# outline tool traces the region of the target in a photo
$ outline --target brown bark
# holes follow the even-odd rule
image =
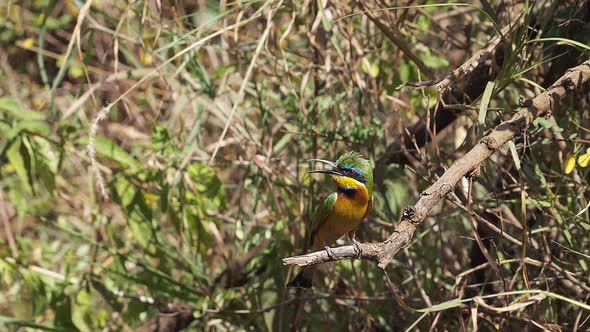
[[[139,332],[174,332],[182,330],[188,327],[194,320],[194,308],[188,304],[180,303],[175,304],[169,304],[164,308],[161,311],[158,316],[146,322],[135,331]]]

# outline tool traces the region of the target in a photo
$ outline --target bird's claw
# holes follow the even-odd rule
[[[362,248],[360,244],[360,242],[353,238],[352,243],[353,241],[353,246],[355,250],[357,257],[356,255],[356,259],[361,259],[362,253]]]
[[[334,253],[330,247],[326,245],[324,248],[325,249],[327,253],[329,258],[333,260],[337,259],[336,258],[335,254]]]

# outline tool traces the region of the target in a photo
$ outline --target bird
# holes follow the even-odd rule
[[[373,170],[370,161],[354,150],[341,155],[336,162],[320,159],[311,159],[308,161],[324,163],[332,168],[328,169],[315,169],[308,173],[321,173],[330,175],[338,185],[336,191],[327,196],[316,209],[312,219],[310,238],[311,251],[320,251],[323,247],[331,258],[333,253],[328,246],[344,235],[348,235],[360,258],[361,248],[355,237],[356,230],[362,221],[369,213],[372,207],[373,199]],[[304,267],[286,286],[291,287],[307,289],[312,287],[314,275],[318,267],[317,265]]]

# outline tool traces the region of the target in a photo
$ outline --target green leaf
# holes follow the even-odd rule
[[[128,180],[122,176],[118,176],[114,182],[114,188],[115,194],[113,199],[123,207],[126,214],[129,227],[134,238],[140,246],[144,248],[148,246],[152,239],[152,211],[146,202],[144,195]]]
[[[6,152],[10,164],[21,180],[26,185],[25,187],[29,193],[34,193],[36,181],[41,181],[48,191],[53,192],[55,189],[55,174],[57,171],[58,160],[51,143],[43,138],[35,136],[31,137],[25,135],[21,135],[14,140]]]
[[[379,74],[380,70],[378,64],[375,62],[371,63],[368,59],[364,58],[362,62],[362,71],[366,73],[373,78],[376,78]]]
[[[34,150],[36,158],[41,160],[48,166],[50,171],[57,174],[59,161],[58,154],[53,143],[43,137],[37,136],[30,137],[30,138],[34,147]]]
[[[45,161],[37,159],[36,162],[35,166],[38,173],[39,174],[44,185],[49,192],[52,193],[55,191],[56,187],[55,175],[52,171],[49,166]]]
[[[37,323],[33,321],[23,320],[11,317],[4,316],[0,316],[0,323],[5,326],[24,327],[29,327],[37,330],[50,331],[66,331],[63,329],[59,329]]]
[[[15,115],[19,113],[20,113],[21,110],[19,106],[14,99],[7,97],[0,97],[0,110],[9,112],[10,113]]]
[[[31,172],[31,162],[30,157],[25,147],[23,146],[21,137],[18,137],[10,146],[7,151],[7,158],[24,185],[27,192],[32,193],[32,180],[29,175]]]
[[[38,112],[30,111],[26,111],[22,110],[18,104],[14,99],[7,97],[0,97],[0,111],[4,111],[8,113],[16,119],[32,121],[42,121],[46,120],[46,115],[42,113]]]
[[[197,205],[203,212],[208,209],[212,209],[216,210],[225,206],[225,194],[222,187],[222,184],[216,174],[215,169],[207,165],[198,163],[195,163],[188,166],[187,171],[188,174],[193,183],[195,191],[187,193],[187,198],[197,203]]]
[[[26,119],[28,120],[23,120],[16,123],[15,127],[20,130],[23,130],[28,132],[33,133],[44,135],[48,135],[51,131],[50,125],[45,122],[34,120],[30,120]]]
[[[579,42],[574,40],[563,38],[538,38],[536,39],[530,40],[530,41],[526,43],[543,42],[557,42],[557,45],[567,45],[575,47],[581,48],[586,51],[590,51],[590,46]]]
[[[400,81],[403,83],[409,82],[411,77],[411,69],[409,64],[405,62],[402,62],[399,67],[399,71],[398,73],[400,77]]]
[[[9,141],[13,139],[18,133],[18,131],[14,127],[9,124],[2,122],[0,122],[0,136]],[[0,148],[0,152],[1,151],[5,149]]]
[[[527,204],[525,205],[530,205],[534,206],[543,207],[547,208],[552,206],[552,203],[547,201],[543,201],[530,198],[527,198],[525,202]]]
[[[419,312],[425,312],[423,313],[441,311],[452,308],[455,308],[461,305],[462,303],[461,299],[456,298],[442,303],[436,304],[428,308],[420,309],[416,310]]]
[[[479,125],[483,128],[485,127],[485,121],[487,113],[488,108],[491,98],[495,83],[493,81],[489,81],[486,86],[484,91],[480,105],[478,120]]]
[[[132,202],[136,194],[135,186],[124,177],[122,176],[116,176],[114,183],[114,187],[116,194],[116,200],[123,208],[127,208]]]
[[[72,304],[71,298],[67,293],[63,292],[54,292],[51,305],[53,310],[55,314],[54,321],[54,325],[58,326],[67,330],[75,330],[75,326],[72,320],[71,313],[72,315]]]
[[[551,128],[553,125],[551,121],[543,117],[538,117],[533,121],[533,125],[537,126],[541,126],[547,129]]]
[[[130,155],[123,149],[119,146],[110,140],[104,137],[100,136],[96,136],[95,139],[94,149],[95,149],[97,155],[110,159],[117,162],[122,166],[128,168],[134,169],[135,168],[139,168],[141,165],[137,160]],[[78,144],[84,145],[88,145],[88,137],[83,137],[78,140]]]
[[[422,59],[425,65],[433,69],[438,69],[445,68],[449,66],[449,62],[443,57],[439,57],[433,54],[427,49],[422,55]]]
[[[547,181],[541,169],[539,164],[535,164],[534,167],[535,176],[536,176],[543,186],[544,187],[548,186],[547,185]]]
[[[165,127],[161,125],[155,125],[152,131],[152,149],[156,151],[159,151],[164,149],[169,143],[171,139],[166,128],[167,127]]]

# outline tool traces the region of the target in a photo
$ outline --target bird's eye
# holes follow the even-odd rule
[[[357,169],[347,167],[343,167],[342,170],[344,174],[351,177],[355,177],[361,174],[360,173]]]

